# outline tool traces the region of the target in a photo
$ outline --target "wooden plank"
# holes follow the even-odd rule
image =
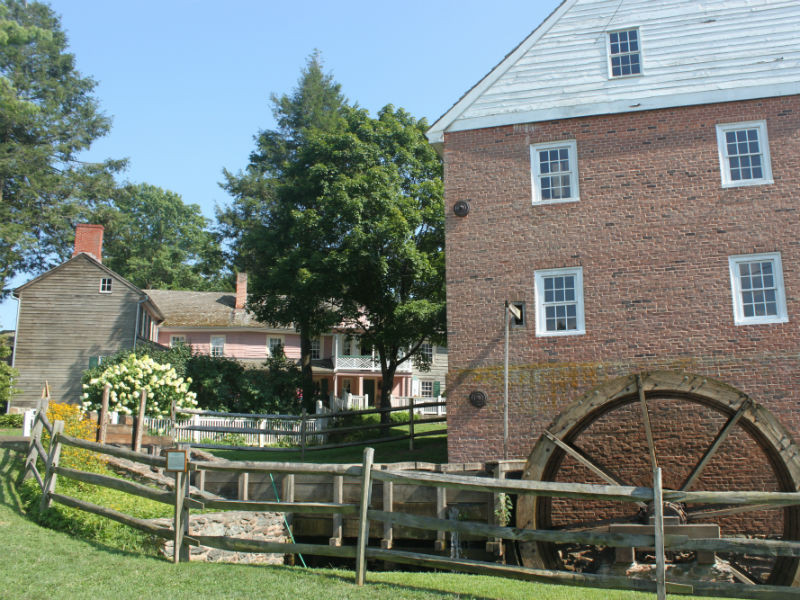
[[[144,418],[146,409],[147,393],[147,388],[141,389],[141,391],[137,417],[134,430],[134,437],[132,445],[132,450],[138,453],[141,449],[141,444],[143,435],[144,423]]]
[[[163,528],[154,525],[147,520],[135,518],[112,509],[96,505],[92,503],[55,493],[51,493],[52,500],[61,504],[96,514],[124,524],[136,529],[152,534],[165,539],[173,539],[173,530],[170,528]]]
[[[505,480],[433,473],[387,471],[375,471],[373,477],[378,480],[405,483],[410,482],[425,486],[469,489],[490,492],[498,492],[584,499],[616,500],[625,502],[648,501],[653,500],[653,492],[650,488],[554,482]],[[766,504],[776,506],[800,505],[800,492],[699,492],[664,490],[663,501],[711,504]]]
[[[40,504],[40,512],[44,512],[50,507],[51,501],[50,495],[55,491],[57,481],[57,475],[53,469],[58,466],[62,447],[60,437],[64,429],[64,422],[59,420],[54,423],[49,452],[46,463],[46,469]]]
[[[337,513],[333,515],[332,534],[329,540],[329,544],[335,546],[342,546],[343,524],[342,513]],[[333,497],[332,499],[335,504],[342,504],[344,496],[344,477],[340,475],[333,476]]]
[[[651,489],[622,486],[608,486],[589,484],[575,484],[556,482],[525,481],[489,478],[479,478],[448,474],[387,471],[374,472],[374,478],[383,481],[393,481],[397,483],[415,483],[419,485],[477,490],[489,492],[519,493],[559,497],[616,500],[632,502],[652,500],[653,494]]]
[[[394,506],[394,482],[383,482],[382,486],[383,496],[382,501],[383,513],[392,514]],[[381,547],[385,549],[391,549],[393,545],[394,529],[392,520],[384,520],[383,537],[381,540]]]
[[[653,487],[654,493],[654,530],[655,536],[656,570],[657,600],[666,600],[666,562],[664,546],[664,523],[662,489],[662,469],[656,466],[654,474],[654,483]]]
[[[39,458],[44,462],[46,462],[48,457],[48,453],[47,452],[42,445],[40,439],[32,438],[33,445]]]
[[[469,521],[451,520],[405,513],[370,510],[368,515],[371,520],[387,522],[391,520],[394,524],[422,530],[454,532],[477,537],[495,537],[503,539],[532,542],[539,541],[558,543],[572,543],[616,547],[652,547],[655,542],[654,535],[565,530],[535,530],[514,528]],[[684,535],[668,536],[664,538],[681,549],[689,538]]]
[[[163,457],[154,457],[148,454],[96,443],[67,435],[61,435],[60,438],[62,443],[69,446],[81,448],[145,464],[152,466],[164,468],[167,460]]]
[[[356,558],[356,548],[352,546],[345,546],[337,547],[319,544],[268,542],[264,541],[220,536],[191,536],[201,545],[229,551],[287,554],[301,554],[347,558]]]
[[[37,459],[37,450],[40,455],[45,452],[41,445],[42,430],[47,417],[43,415],[46,405],[43,399],[37,400],[37,411],[30,437],[27,454],[24,466],[18,478],[18,484],[21,484],[29,475],[35,467]],[[40,446],[35,445],[38,440]],[[39,486],[43,488],[41,481]],[[40,482],[41,477],[37,478]]]
[[[705,467],[731,432],[750,405],[749,398],[745,397],[742,402],[737,412],[731,416],[723,428],[718,434],[701,459],[697,464],[681,486],[680,490],[684,491],[690,489],[699,477]]]
[[[98,427],[97,441],[101,444],[105,444],[107,435],[108,423],[108,411],[109,399],[111,387],[111,383],[106,383],[103,391],[100,410],[98,417],[99,422]]]
[[[646,436],[653,475],[658,467],[655,449],[655,445],[651,425],[648,407],[646,401],[644,388],[642,382],[641,375],[637,374],[636,381],[640,405],[642,412],[642,418]]]
[[[173,562],[177,564],[181,561],[181,554],[180,550],[183,544],[184,527],[183,518],[183,501],[184,490],[183,479],[186,474],[182,472],[174,472],[175,479],[174,490],[174,509],[173,532],[174,536],[173,555]]]
[[[303,502],[240,501],[236,500],[226,500],[204,499],[202,503],[206,509],[230,510],[286,512],[302,514],[325,514],[356,515],[359,511],[359,506],[353,504]]]
[[[32,474],[40,488],[43,491],[45,487],[44,481],[39,473],[37,468],[34,463],[29,469],[29,473]]]
[[[712,510],[701,509],[693,511],[686,511],[688,521],[694,521],[738,514],[749,512],[772,510],[782,510],[786,507],[783,505],[762,505],[755,504],[751,505],[741,506],[723,509],[710,509]]]
[[[190,469],[201,469],[209,471],[242,472],[240,471],[275,473],[316,474],[343,475],[353,477],[359,477],[363,474],[361,465],[354,465],[276,462],[244,461],[191,461]]]
[[[762,556],[781,556],[800,557],[800,541],[764,539],[738,538],[688,538],[688,540],[667,544],[670,549],[677,549],[697,551],[730,552],[740,554],[744,553]]]
[[[55,472],[68,478],[90,484],[102,486],[170,505],[174,504],[174,495],[172,492],[155,489],[138,483],[100,474],[86,472],[64,467],[56,467]]]
[[[413,451],[414,449],[414,398],[412,397],[409,402],[409,451]]]
[[[247,501],[249,498],[248,490],[249,486],[249,472],[239,472],[238,483],[238,499],[241,501]]]
[[[447,502],[447,489],[443,487],[436,487],[436,513],[438,520],[446,520]],[[441,529],[436,531],[436,540],[434,546],[435,550],[439,552],[445,551],[447,547],[446,531]]]
[[[366,547],[368,542],[369,528],[368,512],[371,499],[372,483],[371,479],[374,454],[374,449],[370,447],[366,447],[363,454],[361,498],[359,510],[359,528],[357,549],[356,556],[356,584],[362,587],[365,581],[366,569]]]

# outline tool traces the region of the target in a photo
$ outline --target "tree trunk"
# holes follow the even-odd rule
[[[381,393],[380,408],[391,408],[391,393],[393,388],[395,372],[397,367],[396,360],[390,360],[387,365],[382,359],[381,369],[382,373],[382,386]],[[381,413],[381,424],[388,425],[391,421],[391,412]]]
[[[308,412],[313,414],[315,411],[315,403],[313,377],[311,362],[311,339],[308,333],[308,328],[305,324],[301,324],[300,329],[301,355],[301,369],[302,391],[303,398],[302,405]]]

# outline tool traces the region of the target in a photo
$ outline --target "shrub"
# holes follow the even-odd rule
[[[9,402],[12,396],[17,390],[12,385],[13,377],[18,374],[17,370],[13,368],[4,361],[11,355],[11,349],[7,342],[7,336],[4,335],[0,337],[0,401],[4,407],[7,402]]]
[[[346,427],[366,425],[375,425],[375,428],[368,429],[357,431],[339,433],[333,432],[329,434],[329,443],[337,443],[356,442],[383,437],[381,430],[377,427],[380,423],[380,414],[367,414],[365,415],[347,415],[339,417],[334,417],[334,422],[332,427]],[[403,411],[399,411],[390,413],[391,426],[400,425],[408,422],[408,413]]]
[[[83,378],[83,410],[99,410],[105,383],[111,384],[108,410],[130,415],[138,411],[141,390],[147,390],[146,413],[151,416],[164,416],[170,413],[172,401],[180,408],[193,408],[197,405],[196,394],[188,390],[191,379],[178,376],[176,370],[168,363],[160,363],[147,355],[138,356],[132,352],[121,361],[106,367],[98,377],[92,377],[88,371]]]
[[[0,414],[0,427],[7,428],[21,428],[23,425],[24,414]]]

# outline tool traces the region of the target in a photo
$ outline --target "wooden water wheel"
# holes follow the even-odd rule
[[[562,413],[538,440],[527,462],[522,479],[549,481],[567,481],[652,487],[654,464],[662,468],[664,489],[706,491],[800,491],[800,450],[793,442],[789,433],[770,412],[730,385],[708,378],[679,372],[659,371],[617,378],[589,392]],[[517,526],[522,528],[607,531],[610,525],[624,523],[647,523],[647,506],[521,496],[517,506]],[[800,540],[800,506],[776,509],[754,506],[716,506],[676,505],[668,509],[684,523],[717,523],[723,536]],[[719,557],[741,581],[779,585],[800,585],[800,559],[792,557],[768,558],[721,553]],[[613,562],[613,550],[566,547],[542,542],[519,544],[520,556],[524,565],[539,568],[564,568],[575,555],[592,554],[591,562]],[[697,557],[685,556],[672,559],[689,561]]]

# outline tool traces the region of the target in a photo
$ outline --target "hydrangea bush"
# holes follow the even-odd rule
[[[132,353],[121,361],[109,366],[98,377],[84,376],[83,389],[83,407],[85,411],[99,410],[101,405],[103,390],[107,382],[111,385],[109,400],[109,411],[130,415],[138,412],[139,401],[142,389],[147,390],[146,415],[153,417],[169,415],[173,400],[178,408],[193,408],[197,406],[196,394],[188,389],[192,379],[179,377],[175,369],[169,364],[159,363],[147,355],[136,356]]]

